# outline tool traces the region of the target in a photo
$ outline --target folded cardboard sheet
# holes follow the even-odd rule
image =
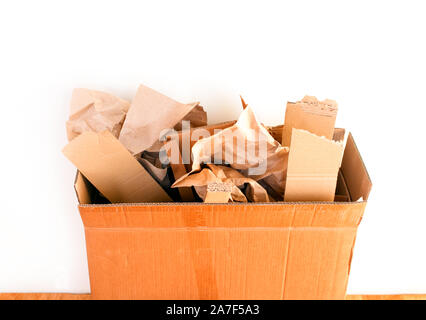
[[[147,171],[143,167],[110,132],[105,131],[100,133],[88,132],[83,133],[72,141],[63,149],[63,153],[106,198],[113,203],[126,203],[155,202],[172,201],[167,194]]]

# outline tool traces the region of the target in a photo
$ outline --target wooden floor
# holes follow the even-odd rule
[[[0,300],[91,300],[90,294],[72,294],[50,293],[0,293]],[[426,300],[426,295],[411,295],[407,294],[405,295],[351,295],[347,296],[347,300]]]

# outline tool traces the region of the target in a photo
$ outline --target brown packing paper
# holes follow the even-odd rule
[[[175,180],[179,179],[191,171],[191,167],[192,161],[190,151],[194,144],[203,136],[202,132],[212,135],[219,131],[232,126],[237,122],[235,121],[229,121],[227,122],[205,126],[177,132],[173,132],[167,136],[167,140],[162,142],[162,147],[158,149],[160,153],[168,156],[170,164]],[[182,201],[187,202],[195,201],[194,193],[191,187],[179,187],[178,189]],[[172,160],[172,151],[173,150],[174,157]],[[185,150],[184,154],[181,153]]]
[[[305,96],[302,100],[295,103],[289,102],[287,104],[285,119],[285,123],[283,128],[282,143],[283,146],[290,146],[292,130],[293,128],[306,130],[318,136],[323,136],[326,138],[332,140],[337,112],[337,104],[335,101],[331,100],[318,101],[315,97]]]
[[[204,203],[228,203],[228,202],[231,198],[231,194],[233,186],[232,184],[222,183],[209,183],[207,186],[207,192],[206,196],[204,200]]]
[[[190,123],[190,127],[193,128],[205,126],[207,125],[207,114],[204,110],[202,106],[198,105],[199,106],[194,107],[185,117],[174,126],[175,131],[181,131],[182,129],[182,123],[183,121],[187,121]]]
[[[313,134],[304,130],[293,129],[292,134],[291,145],[288,162],[284,201],[334,201],[336,186],[338,172],[342,161],[343,151],[343,144]]]
[[[245,176],[259,180],[275,172],[280,172],[284,170],[288,155],[288,148],[282,147],[256,119],[254,114],[251,108],[247,106],[241,114],[236,124],[212,136],[202,139],[195,143],[192,149],[193,160],[192,171],[200,170],[202,163],[217,163],[217,160],[223,163],[229,163],[232,168],[242,171]]]
[[[100,132],[107,130],[113,133],[114,136],[118,137],[124,121],[127,112],[130,106],[129,102],[109,94],[103,92],[79,88],[73,90],[70,109],[70,117],[66,124],[68,140],[70,141],[85,131]]]
[[[178,145],[180,141],[171,139],[164,143],[170,146],[175,146],[178,158],[177,161],[170,161],[170,165],[175,181],[187,174],[187,171],[185,166],[183,163],[181,155]],[[185,202],[189,202],[196,201],[191,187],[179,187],[178,190],[181,200]],[[171,155],[170,153],[172,149],[171,147],[170,149],[164,150],[167,154],[170,160]]]
[[[259,183],[252,179],[245,176],[238,171],[230,167],[211,164],[207,164],[205,168],[190,173],[175,182],[172,187],[179,187],[177,188],[194,186],[200,198],[205,200],[208,193],[208,185],[214,183],[219,183],[231,185],[231,196],[229,200],[237,202],[247,202],[248,200],[254,202],[269,202],[269,198],[267,192]],[[238,187],[243,187],[246,183],[247,185],[245,195]]]
[[[154,143],[158,141],[163,130],[167,129],[171,129],[181,120],[198,105],[198,103],[184,104],[175,101],[148,87],[141,85],[138,90],[133,100],[122,128],[119,139],[122,144],[135,155],[151,147]]]
[[[63,150],[64,154],[79,170],[107,199],[113,203],[163,202],[172,200],[167,194],[151,176],[126,149],[110,132],[105,131],[100,133],[86,132],[82,134],[69,143]]]

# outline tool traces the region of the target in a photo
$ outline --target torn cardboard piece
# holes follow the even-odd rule
[[[333,201],[335,196],[337,177],[342,160],[343,152],[343,144],[316,135],[304,130],[293,129],[292,134],[291,146],[289,155],[284,200],[287,201]]]
[[[160,137],[160,133],[165,129],[171,129],[198,105],[198,102],[189,104],[183,104],[173,100],[150,88],[141,84],[133,100],[123,125],[119,138],[120,142],[133,154],[137,154],[151,147]]]
[[[105,131],[100,133],[86,132],[71,141],[63,150],[64,154],[79,170],[107,199],[113,203],[165,202],[172,200],[151,176],[114,136],[110,131]]]
[[[293,128],[306,130],[318,136],[322,136],[328,139],[333,139],[333,135],[338,107],[335,101],[327,99],[323,101],[318,101],[317,97],[305,96],[302,100],[295,103],[289,102],[287,104],[285,117],[285,121],[283,129],[282,142],[282,146],[290,146],[292,131]]]
[[[128,101],[119,98],[110,94],[98,91],[80,88],[73,90],[70,108],[70,114],[69,119],[66,123],[67,135],[69,142],[82,133],[87,131],[96,132],[101,132],[107,130],[111,132],[116,137],[118,137],[130,105]]]
[[[207,113],[205,112],[203,107],[199,105],[198,105],[192,109],[187,115],[174,126],[174,130],[179,131],[183,130],[182,129],[182,122],[184,121],[188,121],[190,125],[190,128],[194,128],[206,126],[207,124]]]

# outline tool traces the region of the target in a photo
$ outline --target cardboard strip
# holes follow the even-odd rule
[[[302,100],[295,103],[289,102],[287,104],[284,127],[283,126],[282,146],[290,146],[292,131],[293,128],[306,130],[319,136],[322,136],[328,139],[332,140],[337,112],[337,104],[335,101],[331,100],[318,101],[315,97],[305,96]]]
[[[303,130],[293,129],[290,152],[288,162],[287,176],[284,199],[286,201],[334,201],[338,172],[341,164],[343,153],[343,144],[317,136],[307,131]]]
[[[100,133],[86,132],[82,134],[69,143],[63,150],[64,154],[81,172],[107,199],[113,203],[163,202],[172,200],[167,194],[149,174],[115,137],[108,130]]]

